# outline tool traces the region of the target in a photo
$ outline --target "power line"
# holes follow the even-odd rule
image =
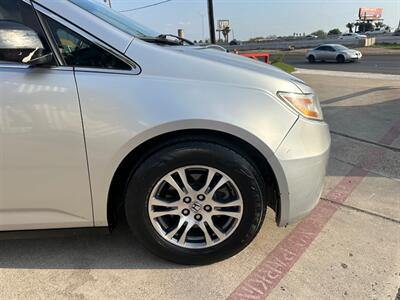
[[[156,6],[169,2],[173,1],[171,0],[166,0],[159,2],[144,6],[131,9],[123,10],[118,12],[128,12],[132,11],[139,10],[147,8]]]

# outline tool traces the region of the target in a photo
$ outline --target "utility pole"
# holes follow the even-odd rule
[[[214,0],[208,0],[208,7],[209,23],[210,37],[210,41],[212,44],[216,44],[215,26],[214,16],[213,1]]]
[[[111,0],[104,0],[104,3],[108,4],[110,8],[112,7],[111,2]]]

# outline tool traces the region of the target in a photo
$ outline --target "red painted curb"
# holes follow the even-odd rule
[[[302,221],[292,230],[288,236],[284,238],[232,293],[228,299],[265,299],[295,264],[339,208],[339,204],[344,202],[367,175],[368,171],[354,166],[350,171],[335,187],[326,197],[337,203],[327,202],[320,202],[307,218]],[[379,142],[389,145],[393,143],[400,135],[400,120],[387,133]],[[370,160],[361,163],[365,167],[372,166],[380,157],[385,150],[377,148],[372,148],[369,154]]]

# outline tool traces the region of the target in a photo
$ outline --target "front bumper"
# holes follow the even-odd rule
[[[362,56],[362,54],[360,53],[358,54],[354,54],[350,56],[350,60],[354,60],[353,61],[357,60],[361,60]]]
[[[278,225],[283,226],[297,221],[307,215],[318,203],[323,188],[331,141],[328,125],[323,122],[313,121],[300,117],[297,121],[277,150],[276,155],[281,165],[286,181],[287,187],[280,190],[280,214],[278,217]]]

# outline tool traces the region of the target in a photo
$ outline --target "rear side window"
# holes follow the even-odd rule
[[[109,52],[85,38],[58,22],[44,15],[43,15],[60,52],[65,62],[69,66],[107,69],[126,70],[130,70],[133,68]]]
[[[45,36],[35,12],[31,6],[19,0],[0,0],[0,62],[18,63],[22,63],[23,59],[29,57],[32,59],[51,53],[51,51]]]

